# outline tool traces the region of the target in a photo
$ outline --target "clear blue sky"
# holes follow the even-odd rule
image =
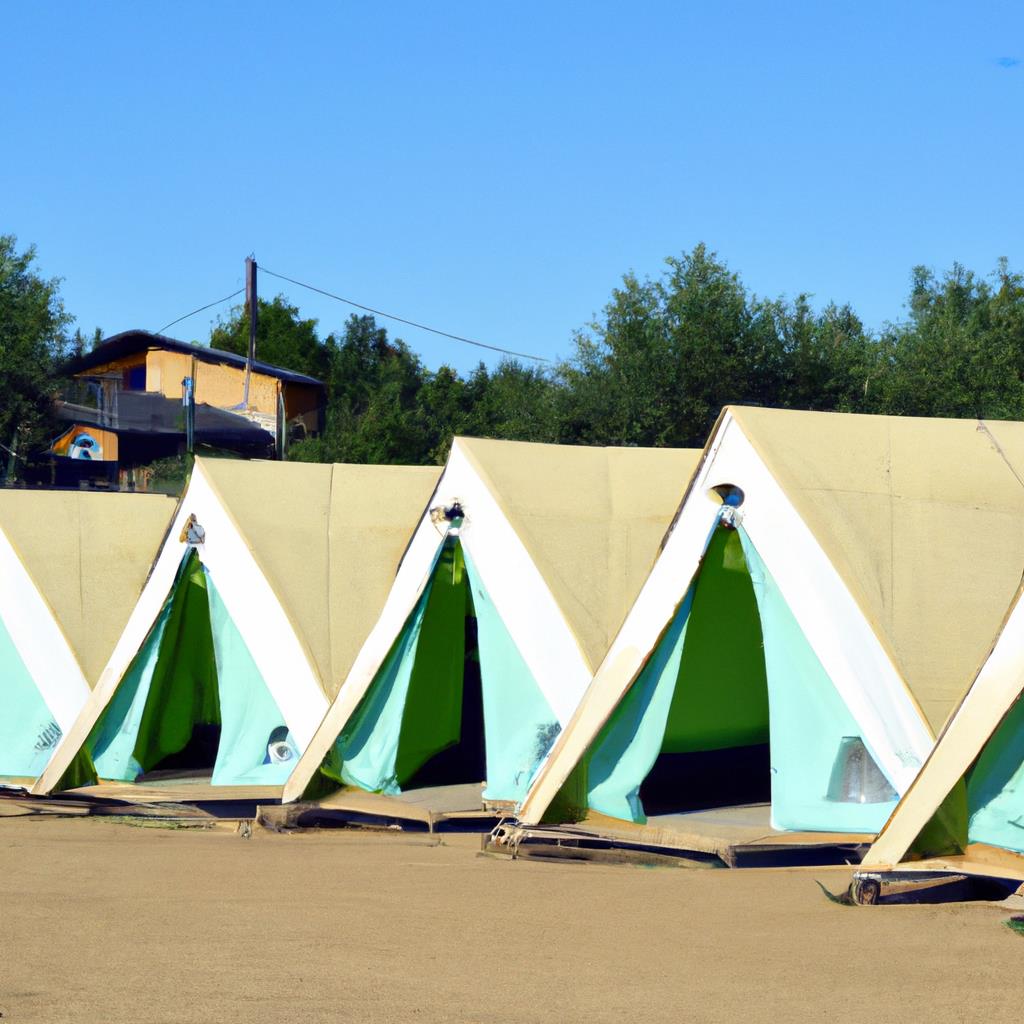
[[[1002,255],[1024,270],[1024,35],[1024,6],[1017,2],[795,3],[261,3],[22,3],[0,0],[5,43],[0,72],[0,231],[37,245],[43,273],[62,276],[65,302],[83,329],[155,328],[242,285],[243,258],[380,308],[482,340],[547,356],[570,353],[572,333],[599,312],[623,273],[660,274],[663,258],[706,240],[759,295],[814,293],[816,303],[850,301],[872,328],[903,316],[911,266],[922,262],[942,271],[955,260],[988,274]],[[412,329],[397,330],[432,368],[445,361],[466,370],[481,353]],[[343,324],[346,307],[264,278],[263,293],[283,291],[326,332]],[[211,314],[199,315],[169,333],[206,341]]]

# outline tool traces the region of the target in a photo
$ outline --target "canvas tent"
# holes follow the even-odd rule
[[[72,728],[143,587],[146,575],[173,513],[174,501],[163,496],[91,492],[0,489],[0,778],[27,783],[42,773],[62,736]]]
[[[714,807],[763,803],[770,816],[743,818],[769,837],[783,831],[827,833],[849,838],[874,836],[916,775],[946,714],[990,645],[1024,566],[1024,425],[733,408],[724,409],[653,570],[572,720],[541,767],[517,817],[525,825],[579,820],[594,813],[643,825],[649,829],[685,830]]]
[[[457,438],[428,510],[417,529],[380,618],[352,666],[338,696],[285,789],[284,800],[320,796],[343,785],[396,797],[418,787],[466,785],[477,805],[521,800],[537,764],[569,717],[645,577],[699,453],[679,450],[589,448]]]
[[[221,787],[257,786],[279,789],[312,735],[389,590],[400,556],[437,480],[437,469],[247,462],[199,458],[145,588],[106,665],[89,703],[34,789],[39,793],[107,780],[128,783],[182,779],[188,784]]]
[[[862,861],[865,870],[907,869],[994,876],[1024,881],[1024,652],[1024,604],[1018,591],[995,645],[939,737],[929,759]]]

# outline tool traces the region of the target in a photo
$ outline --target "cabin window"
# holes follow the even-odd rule
[[[123,389],[131,391],[146,391],[146,367],[144,363],[139,365],[125,369],[123,376]]]

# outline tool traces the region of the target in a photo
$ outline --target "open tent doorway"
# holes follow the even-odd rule
[[[676,676],[658,757],[640,787],[639,798],[645,811],[652,815],[727,805],[768,802],[770,798],[769,705],[762,633],[755,595],[738,533],[720,525],[713,534],[694,586],[681,650],[670,653]]]
[[[417,651],[417,657],[404,714],[399,753],[399,778],[404,789],[464,783],[484,784],[486,777],[486,742],[477,619],[461,546],[447,542],[439,559]],[[431,729],[431,718],[441,710],[440,729]]]
[[[299,757],[282,713],[269,690],[196,547],[187,548],[171,588],[147,636],[57,787],[66,789],[103,780],[143,784],[210,782],[214,785],[282,785]]]
[[[763,804],[763,825],[785,830],[877,832],[895,805],[896,794],[866,746],[855,719],[821,665],[749,537],[732,516],[722,516],[711,533],[699,567],[671,621],[633,683],[605,723],[545,814],[548,821],[579,820],[591,811],[639,823],[714,809]]]
[[[425,588],[377,674],[329,750],[306,793],[312,798],[343,784],[395,796],[421,788],[466,786],[472,788],[477,807],[484,801],[513,801],[523,795],[535,770],[559,732],[558,720],[534,679],[510,635],[455,527],[441,542]]]

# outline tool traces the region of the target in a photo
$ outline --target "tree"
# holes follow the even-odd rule
[[[559,384],[547,370],[526,365],[515,359],[504,359],[490,373],[481,362],[466,382],[466,391],[472,398],[456,432],[466,435],[533,442],[556,442],[559,436],[558,411]]]
[[[780,396],[786,373],[786,347],[779,321],[785,312],[784,304],[759,301],[749,296],[738,276],[701,244],[690,253],[667,260],[668,270],[660,281],[641,281],[628,274],[604,311],[604,319],[577,335],[575,356],[559,369],[566,390],[562,398],[562,436],[566,441],[603,444],[688,446],[703,444],[722,406],[731,403],[771,404]]]
[[[292,448],[292,458],[305,461],[326,461],[423,464],[431,461],[433,439],[423,434],[416,417],[416,401],[426,373],[420,361],[402,340],[388,340],[386,329],[378,327],[373,317],[352,315],[347,322],[341,341],[330,335],[323,345],[327,367],[324,377],[327,387],[326,428],[321,438],[302,442]]]
[[[918,267],[913,270],[909,321],[888,327],[880,341],[885,360],[879,378],[877,410],[899,415],[995,418],[1021,418],[1024,414],[1024,293],[1020,276],[1010,274],[1002,263],[996,289],[958,264],[939,280],[928,268]]]
[[[67,328],[73,320],[65,311],[59,295],[59,279],[44,280],[33,268],[37,252],[32,245],[19,254],[14,235],[0,236],[0,442],[22,455],[45,447],[56,429],[52,413],[56,368],[67,353]],[[7,452],[0,451],[5,456],[0,465],[8,464]]]
[[[320,379],[324,379],[329,361],[327,350],[318,337],[316,319],[302,319],[298,308],[279,295],[269,302],[259,298],[256,339],[256,355],[259,360]],[[211,347],[243,355],[249,352],[249,315],[245,307],[236,307],[226,320],[218,322],[210,334]]]
[[[876,401],[877,379],[882,369],[881,350],[849,305],[839,306],[830,303],[820,314],[813,313],[808,295],[799,295],[792,305],[777,303],[778,330],[784,341],[785,372],[780,391],[773,404],[788,408],[853,412],[868,412]]]

